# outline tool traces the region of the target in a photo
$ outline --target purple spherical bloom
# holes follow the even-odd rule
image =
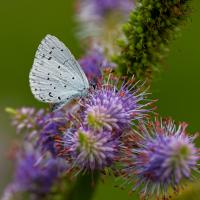
[[[86,171],[103,170],[107,167],[111,166],[115,160],[118,154],[119,146],[119,138],[113,137],[111,133],[106,131],[102,132],[98,132],[87,128],[80,128],[77,130],[68,130],[64,136],[58,141],[60,146],[61,146],[60,151],[60,156],[68,160],[72,163],[72,169],[77,167],[79,171]]]
[[[101,19],[105,18],[111,13],[117,13],[121,15],[122,16],[127,16],[134,7],[134,1],[132,0],[82,0],[84,1],[80,1],[80,11],[83,12],[82,17],[87,19],[88,17],[88,21],[93,20],[97,21]],[[89,16],[91,17],[95,17],[90,19]]]
[[[135,85],[122,84],[118,91],[117,87],[115,82],[110,84],[106,84],[90,93],[88,98],[85,104],[85,116],[84,123],[95,129],[100,130],[105,128],[110,131],[115,130],[121,130],[130,126],[136,120],[143,118],[145,114],[149,112],[148,110],[143,108],[148,104],[144,103],[145,97],[145,92],[140,92],[140,88],[135,89]]]
[[[53,183],[53,182],[58,175],[58,171],[56,161],[52,159],[47,161],[44,166],[36,165],[37,159],[40,159],[33,154],[27,154],[29,155],[24,155],[18,160],[16,172],[15,177],[15,179],[20,186],[23,191],[27,191],[31,193],[41,194],[41,195],[45,194],[49,192]]]
[[[102,79],[102,75],[101,71],[106,68],[112,68],[114,67],[114,63],[109,62],[105,57],[103,54],[103,50],[102,49],[98,47],[99,48],[95,48],[89,51],[87,55],[83,57],[79,60],[79,63],[83,69],[86,75],[90,82],[94,83],[98,82],[98,80]]]
[[[35,144],[39,145],[42,153],[49,152],[51,152],[52,156],[54,156],[58,153],[56,153],[56,149],[54,143],[54,137],[57,135],[62,133],[65,129],[65,127],[68,121],[68,119],[65,111],[59,111],[55,112],[49,113],[43,116],[44,117],[40,119],[40,124],[42,124],[43,125],[38,134],[37,143]]]
[[[7,108],[6,111],[11,114],[12,114],[13,121],[12,122],[13,126],[17,127],[16,128],[17,133],[24,131],[27,132],[33,132],[37,125],[36,122],[36,118],[40,116],[40,114],[41,110],[37,112],[34,108],[25,107],[21,107],[23,108],[17,109]]]
[[[42,109],[41,109],[37,111],[36,109],[32,108],[26,108],[24,107],[20,109],[12,109],[10,108],[6,110],[13,115],[13,125],[15,125],[18,133],[19,132],[26,131],[27,134],[25,136],[26,141],[32,142],[41,152],[43,154],[50,152],[53,157],[57,154],[56,151],[54,144],[54,137],[60,134],[65,131],[67,126],[69,126],[69,119],[71,114],[79,109],[80,106],[75,105],[72,103],[68,105],[67,104],[68,108],[54,112],[48,112]]]
[[[16,128],[17,132],[20,132],[25,131],[29,133],[33,131],[33,130],[37,131],[42,128],[47,124],[50,122],[55,121],[63,120],[70,112],[69,109],[66,111],[61,110],[56,112],[48,112],[43,109],[37,110],[35,108],[27,107],[23,107],[18,109],[7,108],[6,111],[12,115],[12,119],[13,119],[12,123]]]
[[[40,162],[41,155],[39,151],[33,147],[29,148],[29,144],[28,147],[25,151],[21,152],[17,155],[17,159],[14,179],[12,183],[8,186],[4,194],[4,199],[5,199],[10,196],[10,197],[15,195],[15,193],[21,193],[25,192],[32,196],[35,199],[44,199],[45,196],[48,195],[53,185],[60,175],[66,168],[66,166],[64,162],[57,159],[54,159],[49,156],[44,159]]]
[[[134,143],[132,143],[132,147],[128,148],[124,148],[125,155],[124,156],[124,162],[125,163],[124,173],[130,182],[136,181],[136,183],[132,190],[139,188],[143,188],[141,192],[146,197],[153,196],[167,198],[168,189],[171,187],[175,190],[180,186],[181,182],[184,178],[188,178],[188,179],[192,177],[192,171],[197,170],[197,162],[199,159],[198,149],[195,147],[194,143],[195,136],[188,136],[185,130],[187,126],[185,123],[180,124],[177,128],[173,121],[169,120],[159,122],[158,119],[155,123],[151,122],[148,127],[145,125],[141,125],[138,132],[138,140]]]
[[[41,109],[37,111],[36,109],[23,107],[24,108],[13,110],[15,109],[9,109],[8,112],[12,112],[13,116],[13,125],[16,126],[17,133],[18,132],[26,131],[27,135],[26,136],[26,140],[30,141],[35,142],[35,146],[39,147],[42,153],[49,152],[54,156],[55,156],[56,152],[55,153],[54,142],[53,137],[65,130],[64,126],[65,127],[68,121],[68,115],[66,111],[62,110],[60,110],[56,112],[46,112],[45,110]]]
[[[107,14],[108,12],[117,11],[123,11],[126,15],[126,12],[130,12],[133,7],[133,0],[92,0],[92,1],[94,5],[95,12],[102,16]]]
[[[104,35],[104,33],[109,36],[108,32],[113,32],[114,33],[119,31],[119,29],[118,25],[123,23],[123,22],[127,20],[128,17],[130,12],[134,7],[134,5],[133,0],[80,0],[78,6],[78,11],[77,18],[80,23],[80,26],[82,26],[81,30],[78,34],[80,38],[84,38]],[[106,38],[110,40],[108,37]],[[108,42],[107,40],[105,41]]]
[[[93,78],[101,78],[102,76],[101,72],[101,68],[103,64],[104,59],[103,55],[96,51],[91,51],[89,54],[83,57],[79,60],[79,63],[84,71],[86,75],[89,80],[93,80]]]

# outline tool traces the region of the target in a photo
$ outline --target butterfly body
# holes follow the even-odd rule
[[[87,95],[89,88],[89,84],[87,78],[85,74],[76,60],[67,47],[59,40],[55,36],[47,35],[42,41],[37,50],[34,61],[29,77],[31,90],[36,99],[40,101],[53,104],[53,111],[61,108],[73,99],[78,97],[82,97]]]

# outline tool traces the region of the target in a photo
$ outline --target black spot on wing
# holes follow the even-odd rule
[[[52,97],[53,97],[52,93],[50,92],[49,91],[49,96]]]

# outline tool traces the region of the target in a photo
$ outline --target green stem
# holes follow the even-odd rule
[[[97,172],[93,174],[88,174],[82,175],[78,177],[76,182],[74,186],[68,195],[68,200],[90,200],[92,199],[95,192],[99,177],[99,173]]]

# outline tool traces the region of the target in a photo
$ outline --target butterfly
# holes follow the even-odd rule
[[[53,104],[52,111],[55,111],[60,109],[72,100],[78,97],[85,97],[88,93],[89,87],[89,83],[87,78],[81,67],[72,54],[68,48],[56,37],[51,35],[47,35],[41,42],[36,53],[32,68],[30,72],[29,77],[30,87],[32,92],[36,99],[43,102]]]

